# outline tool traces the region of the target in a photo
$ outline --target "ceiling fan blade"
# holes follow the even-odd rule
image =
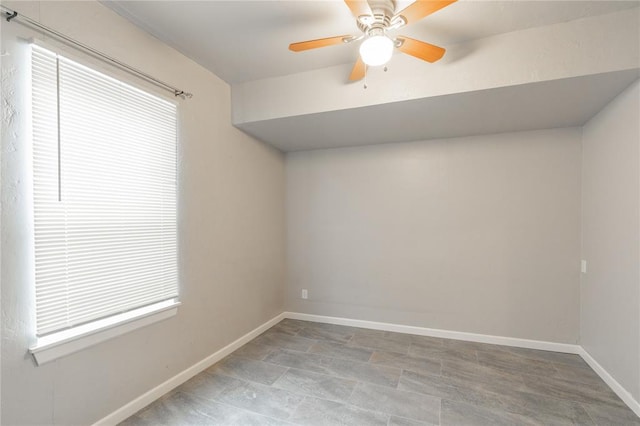
[[[396,14],[396,17],[402,16],[407,24],[413,23],[453,3],[458,0],[417,0]]]
[[[358,54],[358,58],[351,72],[349,79],[351,81],[357,81],[363,79],[365,76],[366,66],[359,55]]]
[[[296,52],[301,51],[318,48],[339,44],[342,44],[345,39],[349,39],[352,37],[349,35],[345,35],[341,36],[338,36],[307,41],[301,42],[293,43],[289,45],[289,49]]]
[[[349,8],[355,18],[364,15],[373,15],[370,7],[367,1],[361,0],[344,0],[346,4]]]
[[[445,50],[444,48],[429,44],[428,43],[402,36],[395,38],[402,43],[398,48],[401,52],[429,62],[435,62],[443,57]]]

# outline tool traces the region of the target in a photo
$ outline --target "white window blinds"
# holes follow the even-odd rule
[[[176,182],[176,106],[168,102],[34,45],[32,52],[32,90],[36,306],[37,314],[37,334],[41,336],[130,310],[177,297]]]

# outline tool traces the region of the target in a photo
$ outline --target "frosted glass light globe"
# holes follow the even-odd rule
[[[376,35],[368,38],[362,42],[359,51],[362,59],[364,63],[370,66],[379,66],[385,64],[390,60],[393,53],[394,44],[392,40],[386,36],[382,35]]]

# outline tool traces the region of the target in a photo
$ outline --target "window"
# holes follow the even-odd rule
[[[33,179],[34,185],[36,315],[38,343],[32,351],[37,356],[39,348],[104,328],[113,328],[114,323],[124,322],[175,306],[178,296],[176,218],[176,105],[34,45],[32,54]]]

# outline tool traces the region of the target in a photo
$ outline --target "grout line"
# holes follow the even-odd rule
[[[274,384],[288,372],[290,368],[288,367],[282,366],[280,366],[285,368],[285,370],[277,377],[279,378],[275,379],[270,385],[267,386],[273,386],[273,384]],[[275,365],[274,363],[273,365]]]
[[[308,400],[311,397],[301,394],[299,395],[303,398],[302,399],[295,408],[289,416],[289,419],[288,417],[287,422],[290,422],[294,424],[302,424],[294,420],[290,420],[290,418],[291,416],[296,414],[304,402]],[[273,389],[277,389],[279,388],[275,388]]]
[[[404,374],[405,369],[403,368],[400,369],[400,374],[398,378],[398,383],[396,385],[396,389],[400,391],[399,386],[401,378],[405,375]]]
[[[524,375],[524,374],[520,373],[522,374],[517,374],[516,377],[518,377],[523,385],[524,385],[526,390],[525,391],[529,389],[529,387],[526,382]]]
[[[275,348],[271,346],[267,345],[264,345],[268,348],[269,348],[267,353],[260,358],[259,361],[266,362],[265,359],[270,355],[273,353]]]
[[[292,415],[296,413],[297,412],[299,408],[307,398],[307,396],[289,391],[287,391],[291,393],[302,397],[300,401],[295,406],[289,414],[286,420],[288,422]],[[273,387],[271,387],[272,389],[277,390],[283,390]],[[292,419],[291,422],[295,423]]]
[[[351,391],[348,397],[346,398],[345,403],[350,404],[349,402],[351,399],[351,398],[355,392],[356,389],[360,383],[360,381],[356,381],[356,382]],[[352,403],[351,405],[353,405]]]
[[[584,403],[580,402],[579,401],[579,406],[581,406],[586,413],[588,417],[592,420],[593,424],[595,425],[599,424],[596,421],[589,412],[586,408]]]
[[[367,361],[365,362],[373,364],[371,360],[372,360],[373,356],[373,355],[377,352],[372,350],[370,355]]]

